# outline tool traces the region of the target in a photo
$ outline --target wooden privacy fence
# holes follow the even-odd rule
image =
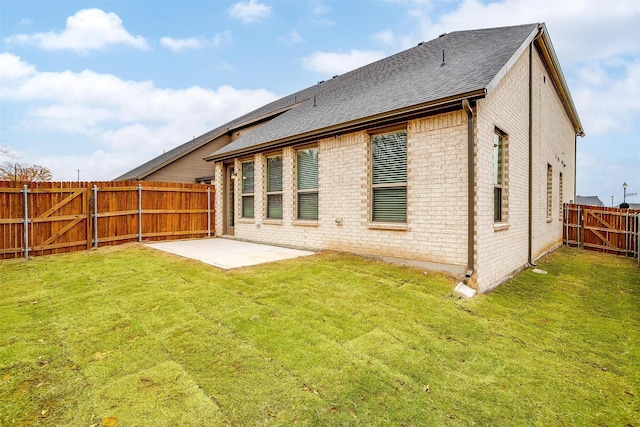
[[[203,184],[160,183],[142,181],[58,183],[20,183],[0,181],[0,259],[69,252],[136,241],[140,242],[186,238],[209,237],[214,229],[212,203],[214,190],[212,186]]]
[[[563,245],[631,257],[638,260],[640,266],[640,210],[601,207],[585,205],[564,204],[563,231]]]

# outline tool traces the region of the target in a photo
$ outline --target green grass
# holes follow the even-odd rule
[[[462,301],[451,295],[456,281],[446,276],[335,253],[324,253],[299,259],[226,272],[136,245],[89,252],[0,262],[0,425],[129,426],[202,425],[433,426],[640,426],[640,270],[630,259],[566,249],[558,250],[538,264],[549,273],[542,276],[526,271],[491,293]]]

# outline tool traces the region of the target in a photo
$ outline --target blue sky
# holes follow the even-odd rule
[[[578,140],[577,195],[598,195],[606,205],[622,202],[622,182],[628,182],[628,193],[640,193],[640,2],[633,0],[507,0],[491,2],[474,0],[288,1],[253,0],[231,1],[66,1],[0,0],[0,148],[10,149],[19,162],[39,164],[51,168],[55,180],[76,180],[80,169],[81,180],[109,180],[178,145],[259,106],[323,80],[452,31],[545,21],[587,136]],[[640,203],[640,196],[629,196],[627,201]]]

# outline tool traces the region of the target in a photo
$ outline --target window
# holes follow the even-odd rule
[[[552,218],[552,212],[553,208],[552,203],[552,178],[553,174],[552,167],[549,163],[547,166],[547,217],[548,219]]]
[[[559,190],[558,192],[559,196],[559,200],[558,204],[559,208],[559,215],[558,219],[561,221],[563,218],[563,175],[561,171],[559,174]]]
[[[242,201],[242,218],[254,218],[254,161],[242,163],[242,181],[241,185]]]
[[[297,150],[297,218],[303,220],[318,220],[318,148],[312,148]]]
[[[505,219],[505,185],[505,135],[496,129],[493,135],[493,222],[503,222]]]
[[[372,207],[371,218],[373,222],[393,222],[406,223],[407,217],[407,138],[406,131],[400,131],[372,136],[371,146],[372,166],[371,186],[372,190]]]
[[[267,219],[282,219],[282,215],[283,211],[282,206],[282,191],[283,187],[282,182],[282,156],[278,155],[278,156],[267,157]]]

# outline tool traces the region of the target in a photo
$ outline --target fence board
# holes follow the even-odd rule
[[[564,204],[563,241],[564,245],[636,258],[640,266],[640,210],[590,206],[586,205]]]
[[[83,182],[27,183],[0,181],[0,259],[68,252],[141,240],[148,241],[203,237],[209,236],[214,225],[214,213],[211,207],[211,199],[214,195],[213,187],[205,184],[166,183],[138,181],[110,182]],[[25,198],[24,185],[27,185],[26,205],[27,219],[25,234]]]

